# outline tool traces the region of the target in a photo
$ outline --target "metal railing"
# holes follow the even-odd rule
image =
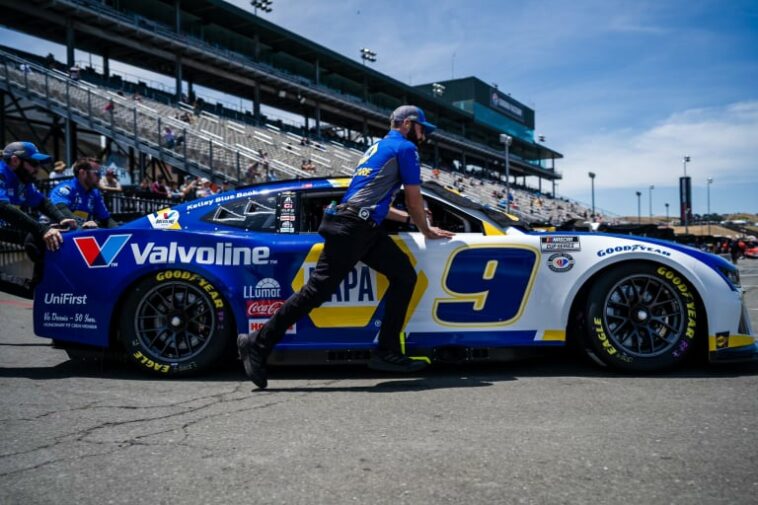
[[[196,176],[204,176],[217,180],[225,179],[239,183],[244,166],[257,159],[249,154],[218,139],[196,130],[187,124],[162,114],[137,100],[127,98],[80,80],[73,80],[63,73],[45,68],[6,52],[0,50],[0,87],[31,100],[60,115],[181,169]],[[287,166],[278,165],[270,169],[277,178],[291,178],[304,175],[298,170],[290,170]],[[164,140],[163,133],[166,126],[173,128],[177,140],[169,146]]]

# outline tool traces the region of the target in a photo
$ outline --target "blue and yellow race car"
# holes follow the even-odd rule
[[[432,361],[499,360],[507,357],[520,347],[563,346],[573,341],[599,364],[627,371],[653,371],[672,367],[701,347],[715,361],[752,359],[758,350],[741,294],[737,269],[722,258],[668,242],[598,233],[537,233],[518,226],[502,211],[474,202],[429,181],[421,187],[435,225],[456,232],[453,239],[428,241],[411,226],[387,221],[388,232],[410,259],[418,275],[402,341],[405,354]],[[317,231],[325,206],[340,199],[350,180],[325,178],[261,184],[182,204],[111,229],[68,232],[60,251],[46,255],[43,281],[35,288],[34,331],[73,353],[92,349],[120,351],[148,372],[165,375],[185,375],[234,361],[235,334],[256,331],[308,278],[324,245]],[[367,360],[382,322],[387,280],[360,262],[348,275],[331,299],[292,326],[270,359],[270,363],[353,363]]]

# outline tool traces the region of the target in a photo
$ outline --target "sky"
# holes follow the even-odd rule
[[[412,85],[475,75],[536,110],[536,134],[546,136],[546,145],[565,155],[555,165],[564,177],[557,185],[558,193],[588,204],[591,200],[589,171],[595,172],[595,206],[617,215],[637,215],[639,190],[642,194],[639,202],[642,215],[649,214],[652,199],[652,214],[665,216],[665,203],[669,203],[672,216],[678,206],[678,178],[684,175],[683,156],[691,156],[686,169],[692,180],[694,213],[707,212],[707,178],[714,179],[710,187],[711,212],[758,212],[758,3],[754,0],[701,1],[531,0],[384,0],[379,2],[364,0],[273,0],[273,12],[260,14],[272,22],[360,62],[359,49],[366,46],[378,54],[374,69]],[[23,43],[24,37],[0,28],[0,39],[6,44]],[[232,0],[233,4],[252,11],[248,0]]]

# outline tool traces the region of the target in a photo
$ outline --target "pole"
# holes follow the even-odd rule
[[[511,137],[507,137],[507,141],[505,143],[505,165],[506,187],[507,213],[511,214],[510,213],[511,209],[511,196],[510,192],[509,171],[509,146],[511,141]]]
[[[712,178],[708,178],[707,181],[707,202],[708,218],[707,216],[708,222],[708,234],[710,237],[711,233],[711,221],[710,198],[710,185],[712,184],[713,180]]]
[[[689,194],[687,199],[684,211],[684,218],[685,234],[688,234],[688,216],[690,203],[689,200]],[[685,179],[683,183],[686,190],[686,169],[687,163],[691,158],[687,155],[683,156],[684,177]]]
[[[637,190],[636,194],[638,202],[638,224],[641,224],[641,192]]]
[[[649,188],[649,216],[652,223],[653,214],[652,209],[652,192],[654,188],[654,185],[650,185]]]

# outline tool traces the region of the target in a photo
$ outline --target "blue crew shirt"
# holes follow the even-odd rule
[[[36,187],[33,183],[23,183],[12,170],[4,161],[0,160],[0,201],[7,202],[13,205],[34,208],[38,207],[44,200],[44,196]]]
[[[365,153],[354,172],[348,189],[342,199],[342,203],[361,208],[367,208],[370,212],[370,218],[377,223],[381,223],[388,213],[391,202],[401,185],[417,185],[421,184],[419,155],[415,144],[408,140],[398,130],[391,130],[384,138],[370,147]]]
[[[97,188],[93,188],[88,191],[79,183],[78,179],[75,178],[58,185],[53,189],[50,195],[51,202],[55,205],[62,203],[73,213],[79,225],[86,221],[93,220],[106,220],[111,217],[106,207],[101,194]]]

